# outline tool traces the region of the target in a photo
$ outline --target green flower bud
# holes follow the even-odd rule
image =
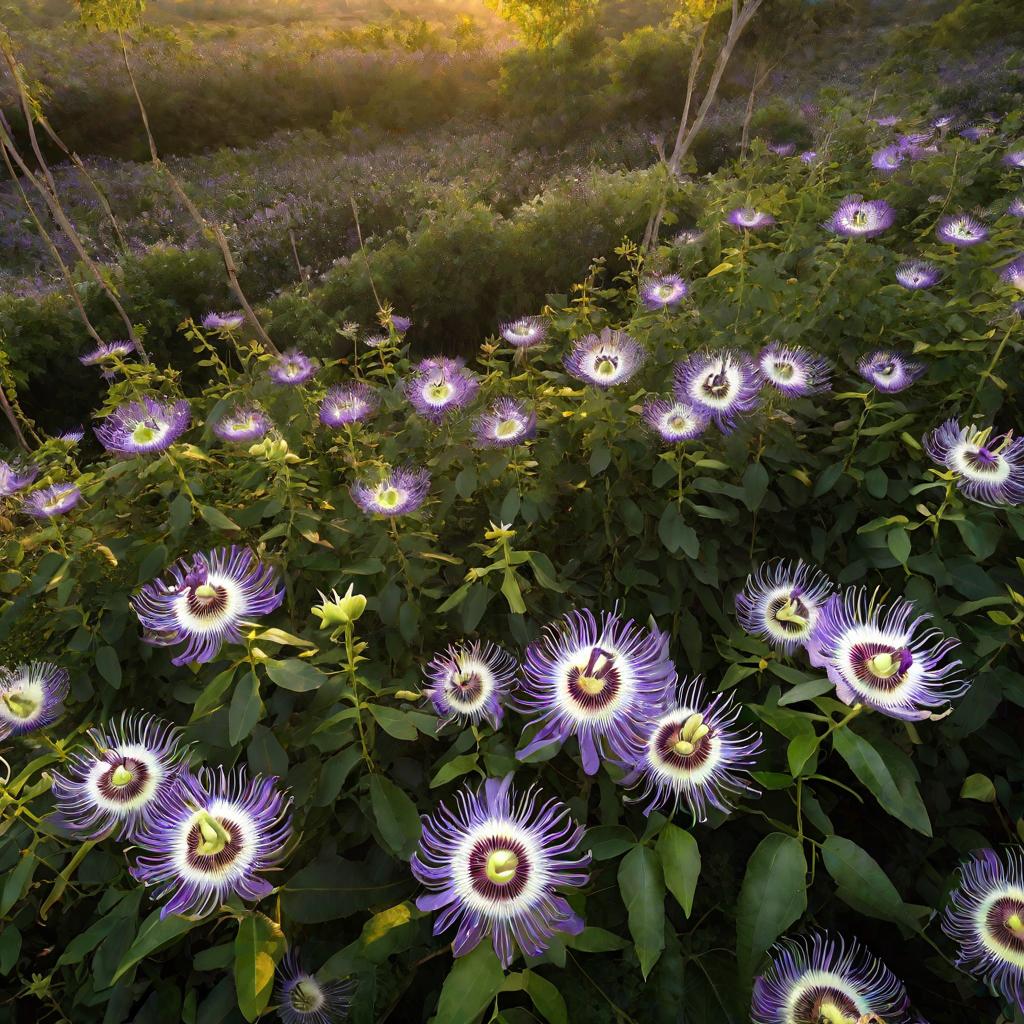
[[[354,584],[350,584],[344,596],[340,598],[336,591],[332,591],[331,601],[320,591],[322,604],[311,609],[313,613],[320,617],[320,629],[331,629],[354,622],[361,616],[368,602],[364,595],[352,593]]]

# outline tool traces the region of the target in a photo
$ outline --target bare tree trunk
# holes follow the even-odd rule
[[[99,268],[86,251],[80,237],[64,210],[59,200],[28,166],[18,151],[7,120],[0,112],[0,142],[5,147],[24,178],[30,183],[46,204],[51,214],[73,245],[79,258],[113,305],[124,323],[129,338],[136,347],[143,362],[149,363],[148,355],[136,333],[131,320],[117,296],[104,277]]]
[[[750,141],[749,137],[750,127],[754,111],[756,94],[770,75],[774,65],[766,65],[762,57],[758,62],[752,82],[745,113],[741,138],[740,157],[746,156]]]
[[[22,186],[5,146],[0,145],[0,151],[10,176],[21,196],[22,200],[32,219],[37,231],[48,247],[61,273],[73,302],[88,333],[98,344],[102,344],[102,339],[92,324],[82,302],[68,268],[55,244],[37,214]]]
[[[710,20],[704,22],[692,56],[688,73],[687,86],[684,106],[673,148],[673,153],[679,148],[689,120],[690,110],[695,89],[697,76],[703,60],[704,51]],[[664,195],[658,208],[649,218],[641,247],[642,252],[647,253],[656,243],[665,211],[666,203]],[[662,162],[668,163],[662,152]]]
[[[670,179],[675,178],[682,162],[688,154],[707,117],[716,97],[720,83],[733,51],[747,25],[764,0],[742,0],[732,0],[732,16],[729,29],[713,68],[707,89],[692,123],[688,123],[694,84],[697,72],[692,62],[686,98],[674,148],[667,162],[667,168]],[[645,252],[655,248],[667,203],[667,196],[662,199],[658,209],[649,221],[643,244]],[[705,36],[708,26],[706,22],[698,48],[702,54]]]
[[[247,299],[239,282],[236,265],[225,235],[219,225],[208,221],[193,202],[178,179],[160,157],[149,122],[148,116],[129,61],[127,46],[123,30],[119,28],[118,33],[124,65],[130,82],[146,135],[152,163],[166,178],[175,194],[201,229],[211,235],[218,245],[230,287],[245,314],[256,330],[262,346],[273,355],[279,356],[280,352],[269,336]]]

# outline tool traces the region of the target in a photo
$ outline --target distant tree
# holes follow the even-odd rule
[[[601,0],[487,0],[488,4],[503,17],[515,24],[528,44],[540,48],[551,46],[560,35],[567,31],[581,26],[591,19]]]

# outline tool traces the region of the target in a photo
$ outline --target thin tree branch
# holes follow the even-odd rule
[[[280,352],[269,336],[250,304],[241,287],[235,262],[226,238],[220,225],[208,221],[188,195],[181,183],[166,164],[160,158],[144,104],[136,82],[129,58],[124,31],[119,28],[118,33],[124,66],[128,75],[147,139],[151,160],[155,167],[162,172],[175,194],[198,225],[213,237],[220,251],[229,285],[244,312],[256,331],[262,346],[271,354],[279,356]]]
[[[70,296],[88,333],[98,344],[102,344],[102,338],[91,323],[68,268],[51,236],[47,231],[24,190],[8,154],[6,146],[0,146],[0,151],[9,174],[17,189],[38,233],[47,245],[59,269],[67,287]]]
[[[72,244],[78,256],[114,306],[125,326],[129,338],[135,346],[143,362],[149,363],[148,355],[136,333],[131,320],[117,296],[104,277],[99,268],[87,252],[74,226],[66,214],[59,200],[26,164],[17,149],[7,120],[0,111],[0,140],[26,180],[30,183],[46,204],[50,212]]]

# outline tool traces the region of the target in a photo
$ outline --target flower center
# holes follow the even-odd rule
[[[325,1000],[320,987],[313,978],[303,978],[295,986],[290,994],[291,1007],[297,1012],[311,1014],[320,1009]]]
[[[865,211],[858,209],[852,214],[851,221],[852,225],[856,227],[865,227],[869,221]]]
[[[194,594],[202,603],[210,603],[219,595],[216,587],[209,583],[204,583],[195,588]]]
[[[248,431],[255,428],[255,422],[253,418],[242,421],[237,421],[231,425],[230,429],[239,433]]]
[[[847,1015],[842,1008],[830,1001],[822,1003],[818,1008],[818,1016],[816,1020],[816,1024],[848,1024],[854,1019]]]
[[[499,885],[506,885],[515,878],[519,865],[519,857],[511,850],[504,848],[499,848],[489,854],[486,861],[485,872],[488,879],[492,882]]]
[[[134,777],[133,773],[129,770],[126,764],[122,763],[116,767],[110,776],[110,783],[116,787],[122,788],[131,784]]]
[[[792,363],[784,362],[776,362],[774,367],[776,375],[781,379],[787,381],[793,378],[796,371]]]
[[[393,508],[397,506],[401,498],[401,492],[396,488],[392,486],[384,489],[378,494],[378,503],[382,506],[388,508]]]
[[[673,746],[675,752],[685,757],[694,753],[704,739],[710,732],[710,727],[704,723],[703,714],[695,713],[690,715],[679,729],[678,737]]]
[[[195,852],[202,856],[215,856],[225,849],[232,839],[231,835],[220,822],[206,811],[201,811],[197,820],[197,824],[200,835],[200,841],[196,844]]]
[[[3,693],[1,699],[15,717],[22,719],[28,719],[33,715],[40,705],[40,701],[24,693],[16,692]]]
[[[300,375],[300,368],[297,364],[291,363],[286,366],[285,375],[289,378],[293,379]]]
[[[512,332],[519,337],[525,338],[530,336],[532,332],[532,328],[527,324],[518,324],[513,326]]]
[[[434,401],[441,402],[447,399],[451,394],[453,389],[451,384],[445,381],[440,381],[428,385],[427,390],[427,397]]]
[[[132,432],[132,439],[136,444],[145,445],[153,442],[158,437],[158,432],[152,425],[145,423],[139,423]]]
[[[729,389],[729,382],[727,372],[727,367],[723,366],[718,372],[709,374],[706,378],[704,385],[705,391],[715,398],[720,398],[725,396]]]
[[[606,685],[606,680],[597,676],[581,675],[578,680],[579,687],[587,694],[594,696],[602,692]]]
[[[775,611],[775,618],[783,623],[791,624],[798,629],[805,629],[809,623],[806,614],[806,609],[797,597],[791,596]]]
[[[687,420],[682,416],[678,414],[675,414],[669,418],[669,425],[673,430],[681,432],[687,429],[689,425]]]
[[[605,355],[600,357],[596,365],[596,373],[601,376],[608,377],[613,376],[617,369],[617,360],[613,357],[609,355]]]
[[[1019,912],[1014,912],[1006,919],[1005,924],[1008,929],[1018,938],[1024,940],[1024,920]]]
[[[674,294],[674,289],[672,285],[662,284],[657,287],[656,292],[657,297],[663,300],[668,300],[672,298]]]
[[[514,437],[518,432],[520,428],[520,421],[511,417],[500,422],[497,427],[495,432],[497,437],[504,438]]]
[[[882,651],[867,659],[867,668],[877,679],[889,679],[906,671],[912,661],[909,651],[904,649],[897,651]]]

